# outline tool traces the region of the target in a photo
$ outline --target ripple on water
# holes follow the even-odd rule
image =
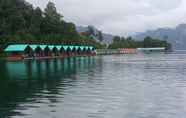
[[[156,54],[144,55],[130,55],[110,56],[106,56],[86,58],[76,58],[60,60],[44,60],[27,62],[0,62],[0,72],[2,75],[0,85],[0,117],[27,118],[35,118],[39,117],[52,118],[52,117],[56,118],[60,117],[69,118],[111,118],[115,117],[120,118],[182,118],[186,116],[186,62],[186,54]]]

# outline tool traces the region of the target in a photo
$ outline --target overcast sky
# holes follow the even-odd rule
[[[104,32],[113,34],[122,35],[130,35],[136,33],[163,27],[174,27],[179,24],[186,23],[186,0],[50,0],[55,3],[58,10],[64,17],[68,21],[73,22],[77,25],[81,25],[84,26],[89,25],[93,25]],[[26,0],[29,2],[34,4],[34,6],[38,6],[44,8],[49,0]]]

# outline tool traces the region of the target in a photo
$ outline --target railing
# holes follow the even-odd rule
[[[115,54],[119,54],[119,50],[117,49],[97,49],[96,52],[97,55],[106,55]]]

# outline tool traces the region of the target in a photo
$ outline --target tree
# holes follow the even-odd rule
[[[64,25],[65,30],[64,34],[66,37],[66,39],[67,37],[69,41],[67,42],[71,42],[72,40],[75,41],[74,38],[75,40],[78,36],[78,33],[77,33],[75,24],[71,23],[65,23],[65,27]]]
[[[63,19],[61,19],[62,17],[62,15],[58,13],[54,3],[50,2],[46,5],[48,6],[45,8],[45,12],[44,13],[46,18],[47,18],[54,21],[59,22]]]
[[[41,9],[38,7],[33,11],[33,12],[31,16],[29,30],[30,33],[34,35],[39,35],[41,32],[41,24],[43,19],[42,14],[43,14]]]
[[[75,24],[73,23],[69,23],[63,20],[63,16],[59,13],[58,13],[54,3],[50,2],[48,3],[46,7],[43,12],[39,7],[38,7],[34,9],[32,5],[24,0],[0,0],[0,44],[13,43],[34,43],[57,44],[61,43],[83,45],[93,45],[97,47],[101,47],[103,46],[94,40],[91,40],[90,37],[82,36],[81,35],[77,33]],[[94,33],[94,28],[89,27],[89,31],[90,33]]]
[[[113,41],[115,42],[119,42],[121,38],[118,36],[114,36]]]
[[[171,48],[171,43],[170,45],[167,41],[163,41],[158,39],[154,39],[150,37],[146,37],[145,36],[144,41],[137,41],[135,40],[131,37],[127,37],[126,39],[123,37],[115,36],[113,40],[113,43],[109,45],[110,50],[111,49],[126,48],[144,48],[142,47],[146,48],[159,47],[164,47],[167,49],[165,50],[170,50]]]
[[[93,35],[95,35],[94,27],[89,25],[88,28],[87,34],[88,36]]]
[[[151,47],[153,45],[151,44],[152,40],[151,42],[152,38],[148,36],[144,38],[144,42],[143,43],[145,48]]]
[[[58,13],[57,12],[56,8],[54,3],[50,2],[47,4],[47,6],[44,11],[44,15],[45,15],[44,19],[42,23],[42,29],[43,33],[48,34],[54,34],[62,32],[60,30],[62,26],[61,23],[62,25],[61,21],[62,23],[62,15],[61,15]]]

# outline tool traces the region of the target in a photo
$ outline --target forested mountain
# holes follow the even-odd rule
[[[158,38],[164,40],[165,40],[171,43],[173,47],[173,49],[179,49],[183,50],[184,49],[185,51],[186,47],[186,24],[181,24],[176,27],[174,28],[161,28],[156,30],[148,31],[143,33],[139,33],[135,36],[133,37],[139,40],[145,39],[144,38],[144,37],[149,36],[153,37],[154,38]]]
[[[63,16],[63,15],[57,12],[56,8],[54,3],[50,2],[47,5],[43,12],[39,7],[35,8],[29,3],[24,0],[0,0],[0,42],[1,44],[12,43],[48,43],[57,44],[61,43],[65,44],[92,45],[99,47],[101,46],[100,44],[88,37],[81,35],[77,33],[75,24],[64,21]]]
[[[112,43],[114,36],[110,34],[105,33],[99,30],[93,26],[89,26],[85,27],[81,26],[77,26],[76,28],[79,33],[93,31],[92,34],[93,38],[101,42],[101,43],[110,44]],[[101,34],[102,36],[100,36],[100,32]],[[99,38],[101,37],[101,39]]]

